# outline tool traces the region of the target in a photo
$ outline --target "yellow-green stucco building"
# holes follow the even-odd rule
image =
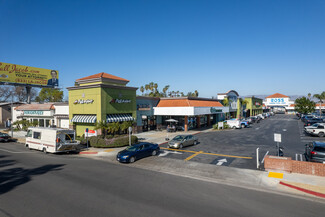
[[[70,128],[75,130],[78,136],[85,134],[86,127],[90,130],[94,130],[95,124],[96,122],[105,120],[108,122],[112,122],[135,121],[136,115],[136,87],[129,87],[125,85],[130,81],[104,72],[82,78],[76,80],[74,87],[67,88],[69,92],[69,114]]]

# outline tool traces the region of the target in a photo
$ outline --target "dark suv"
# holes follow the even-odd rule
[[[320,142],[316,141],[310,143],[305,145],[306,146],[305,151],[305,156],[307,161],[311,161],[316,162],[325,163],[325,143]]]
[[[316,123],[323,123],[323,119],[317,118],[313,118],[305,120],[305,122],[304,126],[307,127],[305,126],[310,126]]]

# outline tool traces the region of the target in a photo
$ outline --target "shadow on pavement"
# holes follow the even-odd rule
[[[62,169],[61,167],[65,165],[63,164],[54,164],[56,165],[48,164],[50,165],[45,165],[37,168],[31,169],[24,169],[19,167],[15,168],[8,169],[6,170],[0,171],[0,195],[8,192],[12,190],[16,187],[20,185],[24,184],[30,181],[32,176],[41,175],[51,171],[57,171]]]

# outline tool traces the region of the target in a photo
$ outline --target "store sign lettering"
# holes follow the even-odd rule
[[[127,99],[113,99],[109,102],[112,103],[120,103],[118,104],[123,103],[131,103],[131,100]]]
[[[270,104],[285,104],[284,98],[271,98],[270,100]]]
[[[211,113],[215,113],[222,112],[222,110],[220,109],[216,109],[212,107],[211,106],[210,111]]]
[[[150,105],[148,104],[138,104],[137,106],[137,110],[150,110]]]
[[[27,111],[23,111],[24,115],[42,115],[45,113],[42,111],[29,110]]]
[[[94,100],[93,99],[89,99],[85,100],[81,99],[79,100],[75,100],[73,104],[90,104],[94,102]]]

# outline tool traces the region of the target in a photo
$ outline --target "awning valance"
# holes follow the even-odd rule
[[[134,119],[131,114],[110,114],[108,115],[107,116],[107,121],[108,123],[115,122],[131,121],[135,120]]]
[[[96,115],[74,115],[72,119],[71,118],[71,122],[80,123],[96,123],[97,118]]]

